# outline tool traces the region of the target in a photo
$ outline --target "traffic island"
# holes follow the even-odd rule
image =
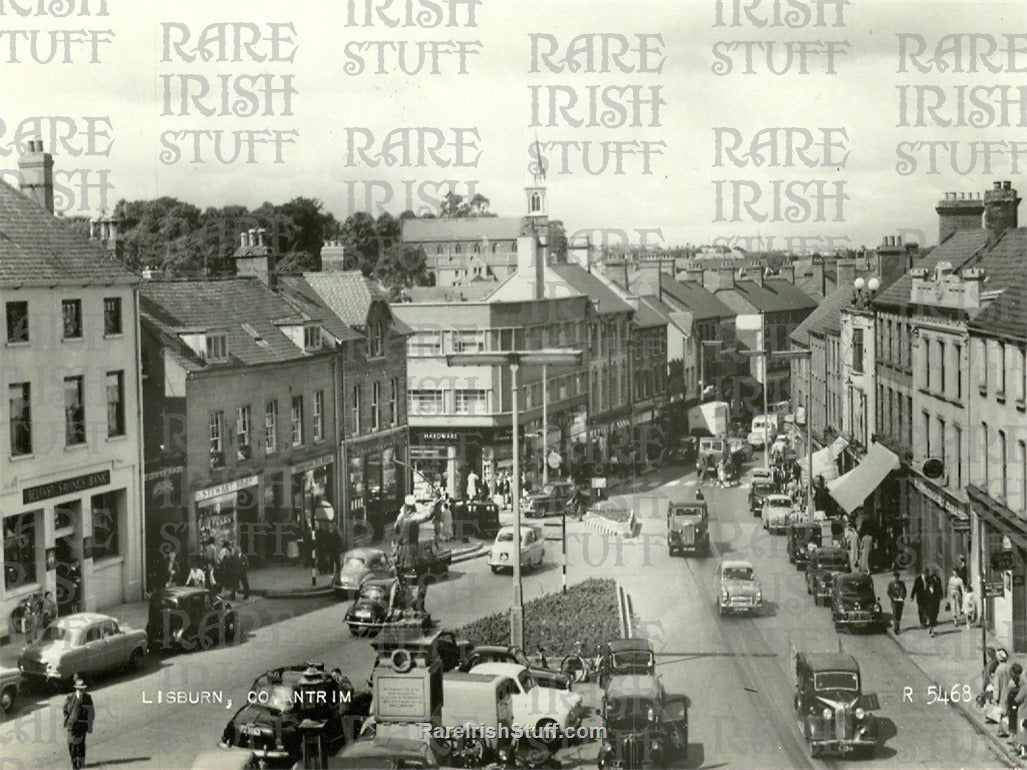
[[[641,530],[641,523],[630,509],[619,508],[604,504],[597,508],[587,512],[584,518],[585,523],[591,528],[601,533],[626,538],[637,536]]]

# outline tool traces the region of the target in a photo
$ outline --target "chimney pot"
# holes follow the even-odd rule
[[[994,190],[998,190],[1002,189],[1002,184],[1000,181],[997,181],[993,182],[993,188]]]
[[[1002,186],[1004,190],[1011,190],[1011,181],[1006,180],[1008,181],[1003,181]]]

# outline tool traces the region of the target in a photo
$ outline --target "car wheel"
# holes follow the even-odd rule
[[[134,672],[138,672],[142,666],[143,654],[141,649],[137,648],[132,651],[128,663],[129,669]]]
[[[5,716],[13,711],[14,703],[16,695],[16,689],[13,687],[7,687],[0,695],[0,715]]]
[[[546,746],[553,750],[560,744],[561,740],[559,732],[559,725],[557,721],[551,718],[543,718],[536,723],[537,735],[545,735],[546,731],[550,731],[554,736],[551,740],[545,742]]]

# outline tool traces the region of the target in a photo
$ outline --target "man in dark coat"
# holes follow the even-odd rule
[[[74,689],[67,698],[63,708],[64,722],[72,768],[76,770],[85,766],[86,746],[86,735],[92,732],[95,711],[91,697],[86,690],[86,683],[76,674],[74,682]]]
[[[898,635],[901,629],[900,625],[904,607],[905,600],[907,595],[906,585],[902,579],[900,573],[897,569],[893,574],[893,581],[890,582],[887,588],[887,594],[891,603],[893,626],[894,633]]]
[[[918,613],[920,624],[922,628],[928,628],[928,609],[930,601],[928,593],[928,586],[930,575],[929,569],[925,566],[921,573],[915,578],[910,596],[911,599],[917,603]]]
[[[935,628],[937,624],[937,619],[944,594],[944,588],[937,569],[932,569],[927,583],[929,600],[928,611],[928,619],[931,637],[935,635]]]

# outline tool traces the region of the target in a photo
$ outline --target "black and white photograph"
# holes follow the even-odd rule
[[[1013,0],[179,0],[0,0],[0,569],[0,770],[527,769],[1027,768],[1027,229],[1018,222],[1027,181],[1027,5]]]

